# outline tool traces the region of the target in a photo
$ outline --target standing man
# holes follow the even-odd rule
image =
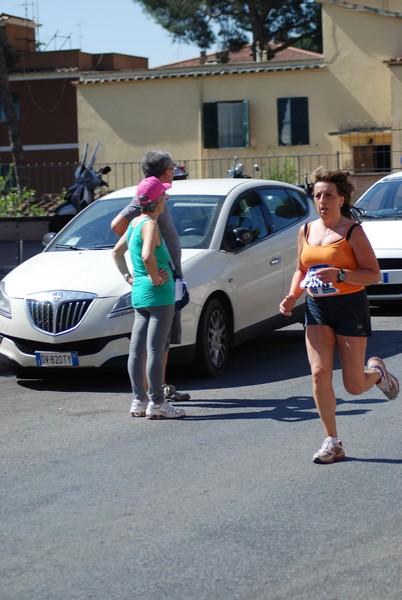
[[[167,152],[156,150],[150,150],[145,154],[141,160],[141,167],[146,178],[153,176],[158,178],[162,184],[165,183],[171,184],[173,180],[174,169],[175,167],[171,155]],[[178,277],[182,277],[181,260],[181,250],[180,241],[171,216],[168,205],[158,219],[158,225],[162,236],[165,242]],[[136,195],[127,206],[111,221],[111,229],[121,237],[126,231],[131,220],[141,214],[141,209]],[[190,399],[189,393],[181,393],[176,390],[175,386],[164,383],[164,391],[166,399],[174,401],[186,401]],[[181,337],[180,310],[175,313],[170,336],[170,343],[180,343]],[[168,352],[165,352],[164,358],[165,370],[167,364]]]

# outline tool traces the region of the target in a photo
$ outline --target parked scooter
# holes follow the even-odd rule
[[[108,186],[108,183],[102,179],[102,176],[110,172],[111,168],[108,165],[95,172],[93,168],[97,151],[99,146],[99,141],[95,147],[87,165],[85,165],[88,146],[86,142],[83,152],[80,163],[75,172],[75,183],[69,187],[65,195],[64,200],[57,208],[55,213],[49,223],[49,232],[59,232],[73,217],[90,204],[100,195],[97,191],[104,186]]]
[[[306,174],[305,172],[303,184],[298,184],[298,187],[303,188],[306,193],[306,194],[312,198],[313,196],[313,186],[312,182],[309,181],[307,172]]]
[[[188,173],[185,166],[184,165],[180,165],[174,164],[174,169],[173,180],[184,180],[188,179],[189,174]]]
[[[244,172],[243,164],[239,162],[238,161],[237,157],[234,157],[233,166],[232,168],[227,171],[229,177],[232,178],[246,178],[248,179],[252,177],[249,175],[245,175]],[[253,168],[253,170],[257,172],[260,170],[258,165],[254,163]]]

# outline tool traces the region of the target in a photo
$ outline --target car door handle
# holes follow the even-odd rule
[[[280,257],[275,257],[270,260],[270,264],[273,265],[278,264],[282,262],[282,258]]]

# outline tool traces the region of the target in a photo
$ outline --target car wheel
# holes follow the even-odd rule
[[[201,315],[198,329],[196,357],[194,363],[198,372],[203,375],[214,377],[223,374],[227,366],[230,347],[230,341],[229,320],[227,312],[221,302],[216,298],[208,301]]]

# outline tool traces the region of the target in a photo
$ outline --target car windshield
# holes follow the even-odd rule
[[[112,219],[130,202],[131,198],[116,198],[96,201],[90,205],[69,223],[63,229],[50,243],[46,248],[46,251],[79,250],[97,250],[113,248],[118,240],[118,235],[113,232],[110,226]]]
[[[216,222],[224,201],[224,197],[211,195],[175,195],[173,194],[169,196],[168,205],[177,231],[179,235],[181,247],[202,249],[208,248],[215,228]]]
[[[110,226],[112,219],[130,202],[131,198],[125,198],[103,199],[93,203],[70,222],[50,243],[45,251],[98,250],[113,248],[119,238],[112,230]],[[219,213],[225,197],[209,195],[170,195],[168,202],[175,226],[179,235],[182,248],[205,248],[209,247]]]
[[[400,180],[392,180],[380,182],[365,193],[362,197],[356,204],[359,209],[363,210],[362,218],[367,220],[374,219],[402,219],[402,179]]]

